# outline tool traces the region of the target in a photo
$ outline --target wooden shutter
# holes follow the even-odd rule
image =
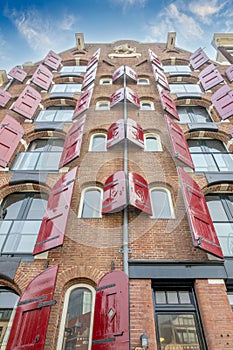
[[[233,63],[231,66],[226,69],[226,75],[230,83],[231,82],[233,81]]]
[[[117,104],[118,103],[124,100],[124,96],[126,96],[126,99],[137,107],[139,108],[140,106],[140,102],[139,98],[135,92],[131,89],[127,87],[125,89],[123,88],[118,89],[118,90],[111,95],[110,100],[110,106],[111,108]]]
[[[77,166],[68,172],[64,174],[58,182],[53,187],[48,200],[46,211],[41,224],[36,243],[34,248],[33,255],[35,255],[59,246],[63,244],[70,207],[75,180],[77,171]]]
[[[150,198],[148,185],[144,178],[138,174],[137,174],[133,172],[129,173],[129,200],[130,204],[144,212],[152,216],[152,212]]]
[[[97,63],[99,59],[101,50],[100,51],[100,47],[93,55],[89,60],[87,66],[87,70],[91,69],[89,68],[93,66],[93,64]]]
[[[211,64],[204,68],[198,76],[202,85],[204,89],[204,90],[208,90],[215,86],[224,81],[223,77],[221,75],[218,70],[214,65],[215,64]]]
[[[109,127],[107,135],[107,148],[109,148],[120,142],[124,139],[125,135],[124,126],[124,121],[125,120],[121,119],[115,122]]]
[[[21,115],[28,119],[32,119],[33,116],[41,100],[41,95],[33,88],[27,85],[18,98],[13,104],[13,105],[9,108]]]
[[[182,169],[178,167],[178,172],[186,209],[194,246],[204,250],[209,253],[217,256],[218,257],[223,258],[223,255],[218,238],[213,225],[205,198],[203,193],[198,184]]]
[[[200,48],[194,52],[190,57],[190,63],[194,69],[197,69],[205,63],[209,61],[209,59],[207,55],[205,53],[202,48]]]
[[[11,98],[11,94],[8,92],[0,88],[0,105],[1,107],[5,107],[7,103],[8,103]]]
[[[172,116],[178,120],[180,120],[176,106],[176,105],[173,99],[169,93],[160,87],[158,85],[158,89],[162,105],[163,109]]]
[[[233,89],[232,89],[227,85],[225,85],[220,88],[212,95],[211,100],[214,105],[216,108],[220,116],[223,120],[233,115]]]
[[[127,187],[124,171],[119,171],[114,174],[108,177],[108,178],[105,183],[104,187],[103,200],[102,210],[102,214],[111,213],[120,211],[127,205],[126,190],[126,185]]]
[[[7,350],[43,350],[45,345],[46,335],[49,319],[51,308],[56,302],[53,298],[58,269],[58,264],[45,270],[35,277],[26,288],[18,303],[6,349]]]
[[[123,76],[124,72],[124,65],[121,66],[115,70],[113,74],[112,75],[112,82],[114,82],[119,78],[122,76]]]
[[[91,100],[93,89],[89,89],[81,93],[81,94],[78,100],[77,101],[76,106],[74,111],[73,116],[72,118],[74,119],[84,112],[89,108]]]
[[[124,73],[135,82],[137,82],[138,77],[135,71],[131,68],[127,66],[121,66],[113,73],[112,77],[112,81],[114,82],[124,74]]]
[[[121,88],[119,89],[111,95],[110,100],[110,106],[111,108],[117,104],[118,103],[124,100],[124,88]]]
[[[45,58],[43,62],[46,65],[54,70],[57,70],[62,60],[60,56],[53,51],[51,49]]]
[[[77,122],[75,122],[69,130],[66,137],[63,150],[60,161],[59,168],[63,167],[76,158],[80,155],[80,153],[82,141],[84,126],[86,119],[86,115],[82,116]]]
[[[20,82],[23,82],[27,75],[27,73],[21,68],[17,66],[14,66],[16,67],[12,68],[8,74],[10,76]]]
[[[148,50],[151,63],[158,67],[161,70],[163,70],[163,67],[161,62],[158,57],[153,51],[149,49],[150,50]]]
[[[193,169],[194,169],[194,165],[190,154],[188,144],[184,134],[182,130],[170,117],[166,116],[165,117],[165,118],[167,122],[168,133],[169,135],[173,153],[173,156],[187,165]]]
[[[83,90],[86,87],[95,80],[97,69],[97,65],[93,66],[89,71],[88,70],[84,76],[84,80],[83,80],[81,89]]]
[[[31,82],[45,90],[48,90],[52,82],[53,76],[53,75],[49,69],[47,68],[42,64],[40,64],[38,68],[36,70],[32,77]]]
[[[127,275],[123,272],[115,269],[114,271],[107,273],[99,282],[96,289],[96,295],[94,319],[93,333],[92,350],[129,350],[129,293],[128,284],[129,284]]]
[[[129,140],[138,146],[142,148],[144,148],[144,135],[142,127],[132,119],[128,119],[127,122],[127,139]]]
[[[127,100],[137,107],[139,108],[140,106],[140,100],[137,94],[131,89],[127,87],[126,87],[125,91]]]
[[[24,130],[22,126],[12,117],[8,115],[6,115],[2,121],[0,125],[0,166],[4,168],[7,167],[8,163],[17,147],[19,143],[19,142],[24,134]]]
[[[163,71],[154,65],[152,65],[152,67],[154,75],[155,81],[159,84],[164,88],[169,91],[170,91],[170,87],[166,76]]]

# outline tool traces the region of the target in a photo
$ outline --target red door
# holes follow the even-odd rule
[[[93,333],[92,350],[129,350],[129,302],[128,279],[127,275],[123,272],[115,269],[114,271],[107,273],[99,282],[96,289],[96,295],[94,319]]]

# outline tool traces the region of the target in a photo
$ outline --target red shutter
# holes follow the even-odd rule
[[[17,66],[13,68],[12,68],[8,74],[8,75],[17,80],[21,82],[23,82],[27,75],[27,74],[24,70]]]
[[[26,86],[25,88],[18,98],[13,104],[13,105],[9,108],[18,113],[26,118],[31,119],[33,116],[41,100],[41,95],[33,88],[29,86]]]
[[[42,64],[41,63],[35,72],[32,77],[31,82],[45,90],[48,90],[52,82],[53,76],[53,75],[49,69],[47,68]]]
[[[126,98],[129,102],[133,103],[136,107],[140,107],[140,101],[136,93],[131,89],[127,87],[126,86],[125,92],[124,92],[124,88],[121,88],[111,95],[110,100],[110,106],[111,108],[118,103],[124,100],[124,93],[125,93],[126,94]]]
[[[115,122],[109,127],[107,135],[107,148],[111,147],[123,140],[125,136],[124,127],[124,121],[125,120],[121,119]]]
[[[184,134],[182,130],[170,117],[166,116],[165,117],[167,122],[168,132],[170,139],[173,152],[173,156],[181,161],[185,164],[194,169],[194,165],[190,154],[187,141]]]
[[[158,57],[153,51],[149,49],[148,51],[149,53],[150,61],[153,62],[151,63],[155,65],[162,70],[163,70],[163,67],[161,62]]]
[[[232,82],[233,80],[233,63],[231,66],[226,69],[226,75],[229,81]]]
[[[124,100],[124,88],[121,88],[119,89],[111,95],[110,100],[110,106],[111,108],[115,105],[123,100]]]
[[[204,89],[207,90],[208,90],[215,86],[224,81],[223,77],[221,75],[218,70],[214,65],[215,64],[211,64],[206,67],[206,68],[202,70],[198,76]]]
[[[60,161],[59,168],[63,167],[71,161],[79,156],[81,147],[83,134],[84,126],[86,119],[86,115],[82,116],[77,122],[75,122],[69,130],[66,137],[63,150]]]
[[[176,105],[173,99],[169,93],[163,89],[158,86],[158,89],[160,97],[162,103],[163,109],[171,115],[178,120],[180,120],[177,109],[176,110]]]
[[[135,71],[129,67],[127,66],[121,66],[113,73],[112,77],[112,81],[114,82],[120,77],[125,73],[123,72],[125,72],[127,76],[131,78],[134,82],[137,82],[138,77]]]
[[[209,59],[207,55],[205,53],[202,48],[200,48],[194,52],[190,57],[190,63],[194,69],[197,69],[205,63],[209,61]]]
[[[37,241],[34,248],[33,255],[35,255],[59,246],[63,244],[66,228],[70,207],[74,185],[75,180],[77,171],[77,166],[67,173],[63,175],[59,181],[53,187],[49,197],[46,210],[41,225],[40,229],[38,234]]]
[[[4,90],[3,91],[0,87],[0,105],[1,107],[5,107],[8,102],[11,98],[11,94],[8,92]]]
[[[151,205],[149,191],[147,183],[143,177],[135,173],[131,172],[130,174],[129,172],[129,200],[130,204],[139,209],[152,216],[152,212]]]
[[[102,214],[117,212],[121,210],[127,205],[126,190],[126,185],[127,187],[124,171],[119,171],[114,174],[108,177],[108,178],[105,183],[104,188],[103,199]]]
[[[92,82],[95,80],[97,69],[97,65],[93,67],[92,68],[90,71],[87,71],[84,77],[84,79],[82,83],[82,88],[81,88],[82,90],[86,87]]]
[[[140,100],[136,93],[131,89],[127,87],[126,88],[126,92],[125,90],[127,100],[133,104],[137,107],[139,108],[140,106]]]
[[[51,68],[55,70],[57,70],[62,60],[60,56],[51,50],[45,58],[43,62],[46,65]]]
[[[144,148],[144,135],[142,127],[132,119],[128,119],[127,122],[127,139],[129,140],[138,146],[142,148]]]
[[[112,75],[112,81],[114,82],[124,74],[124,67],[123,65],[121,66],[115,70],[115,71]]]
[[[187,214],[191,232],[194,246],[195,246],[217,256],[218,257],[223,258],[222,252],[217,235],[215,231],[213,223],[211,219],[204,195],[202,191],[198,185],[183,169],[179,168],[178,171],[182,190]]]
[[[27,287],[19,300],[14,319],[9,339],[5,350],[43,350],[45,345],[46,335],[51,308],[56,302],[53,298],[58,269],[58,264],[45,270],[33,279]]]
[[[74,111],[73,116],[72,118],[74,119],[89,108],[90,103],[92,95],[93,89],[89,89],[81,93],[81,95],[77,101],[76,106]]]
[[[99,281],[96,290],[95,310],[94,317],[92,350],[129,350],[129,295],[128,284],[129,284],[127,275],[123,271],[115,270],[108,273]]]
[[[0,125],[0,166],[4,167],[5,168],[8,164],[8,163],[17,147],[20,140],[24,134],[24,130],[22,126],[12,117],[8,115],[6,115],[4,119],[2,121]]]
[[[232,126],[230,133],[232,138],[233,138],[233,128]]]
[[[93,55],[89,60],[87,66],[87,70],[91,68],[90,67],[94,64],[98,62],[100,55],[100,47]]]
[[[231,89],[228,85],[224,85],[214,93],[211,98],[212,103],[214,104],[219,114],[222,119],[226,119],[231,116],[233,115],[233,89]]]
[[[153,65],[152,64],[153,74],[154,72],[155,81],[161,85],[163,87],[169,91],[170,91],[170,87],[166,76],[162,70],[161,70],[157,67]]]

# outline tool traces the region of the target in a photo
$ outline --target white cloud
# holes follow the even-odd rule
[[[123,6],[123,11],[126,11],[130,7],[135,6],[144,7],[146,4],[148,0],[110,0],[113,4]]]
[[[189,11],[198,16],[199,16],[202,21],[208,24],[211,23],[213,15],[218,15],[227,3],[228,2],[224,2],[217,0],[196,0],[189,3]]]
[[[72,30],[72,26],[74,25],[75,21],[75,16],[73,14],[69,14],[65,16],[62,21],[60,25],[60,28],[64,30],[70,30],[68,31]]]

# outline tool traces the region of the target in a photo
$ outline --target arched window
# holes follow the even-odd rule
[[[154,110],[154,103],[152,101],[146,100],[141,100],[140,103],[140,109],[143,110]]]
[[[137,81],[137,84],[140,85],[149,85],[149,79],[148,78],[140,77],[139,77]]]
[[[91,188],[84,189],[82,193],[80,204],[79,212],[78,216],[81,218],[101,218],[102,216],[102,199],[103,195],[102,193],[102,189],[101,189],[97,187],[89,187]]]
[[[91,348],[92,330],[93,324],[94,302],[95,291],[94,288],[88,285],[84,284],[79,284],[73,286],[68,289],[65,296],[63,312],[61,322],[60,332],[58,341],[57,350],[73,350],[71,349],[90,350]]]
[[[106,135],[102,133],[98,133],[91,136],[89,151],[96,152],[102,152],[106,151],[106,143],[107,137]]]
[[[101,78],[100,81],[100,85],[111,85],[112,83],[112,78],[108,77],[104,77],[106,78]]]
[[[174,213],[171,198],[170,192],[165,188],[159,187],[155,187],[150,190],[150,194],[152,209],[152,218],[163,219],[169,219],[174,218]]]
[[[107,100],[101,100],[100,102],[99,100],[96,104],[96,110],[109,110],[110,108],[110,102]]]
[[[144,135],[144,139],[145,151],[150,152],[158,152],[162,151],[162,144],[161,146],[160,136],[152,133],[149,133]]]
[[[48,194],[36,192],[24,192],[18,193],[13,193],[7,196],[3,201],[0,208],[0,255],[5,256],[12,256],[31,255],[34,247],[44,213],[47,203]]]
[[[18,300],[19,296],[9,288],[1,286],[0,287],[0,348],[6,349],[5,348],[5,347],[7,343],[9,332],[9,328],[12,323],[12,320],[14,316],[14,311],[13,313],[14,307],[15,307]]]

